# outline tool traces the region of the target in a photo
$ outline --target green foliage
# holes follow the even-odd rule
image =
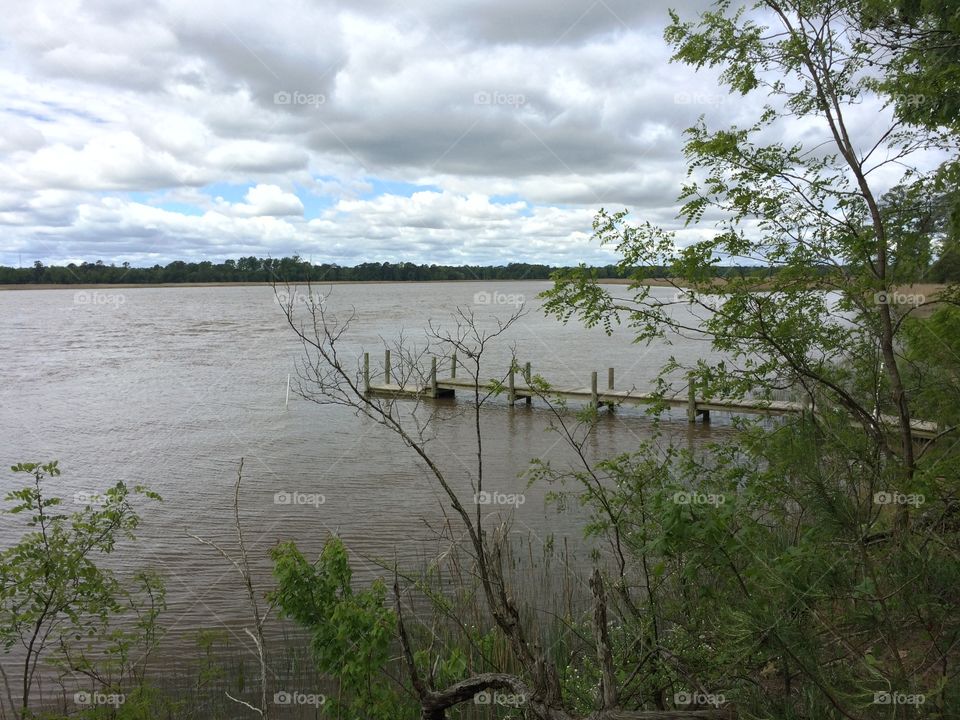
[[[197,635],[197,646],[201,653],[200,663],[197,671],[196,686],[198,690],[223,677],[225,673],[221,665],[215,659],[215,648],[217,644],[223,642],[226,638],[225,632],[213,630],[200,630]]]
[[[956,287],[947,288],[929,319],[920,311],[930,298],[897,299],[896,288],[929,273],[935,255],[950,260],[957,224],[956,112],[944,113],[954,101],[952,79],[936,103],[907,108],[894,79],[912,74],[916,92],[930,92],[957,73],[956,57],[932,53],[946,68],[928,63],[915,36],[882,48],[864,42],[865,33],[896,27],[955,33],[956,11],[942,2],[804,2],[762,3],[749,12],[720,1],[691,24],[674,15],[665,35],[680,62],[715,68],[733,93],[763,91],[776,101],[747,126],[711,130],[703,117],[687,132],[684,150],[689,168],[680,216],[689,227],[712,221],[690,244],[649,223],[628,224],[626,212],[599,212],[594,224],[596,238],[618,250],[621,271],[633,280],[628,298],[614,297],[583,269],[555,274],[555,286],[544,294],[547,311],[566,321],[574,316],[610,331],[624,321],[640,343],[667,340],[676,333],[704,335],[724,360],[673,359],[662,369],[658,392],[674,391],[679,371],[691,372],[703,396],[770,398],[786,389],[811,401],[813,411],[768,425],[741,422],[734,438],[694,453],[647,442],[640,450],[574,473],[535,463],[532,477],[567,486],[556,496],[568,501],[570,492],[594,514],[586,531],[611,543],[626,634],[637,642],[616,650],[616,667],[639,668],[623,691],[641,709],[679,705],[678,694],[696,692],[734,703],[743,718],[945,718],[960,701],[957,673],[960,609],[955,590],[960,579],[957,481],[960,454],[953,439],[919,447],[907,419],[920,417],[956,435],[960,345]],[[881,128],[877,137],[852,136],[844,114],[876,92],[886,93],[904,124]],[[887,144],[905,173],[882,198],[872,187],[874,168],[889,165],[862,149]],[[798,125],[825,129],[822,144],[770,141]],[[665,267],[682,296],[645,286],[645,267]],[[935,172],[922,172],[913,153],[935,147],[952,153]],[[718,276],[717,267],[732,260],[759,267],[759,272]],[[590,661],[582,679],[566,678],[572,693],[597,680]],[[880,19],[883,8],[900,12],[890,25]],[[884,702],[887,693],[924,702]]]
[[[417,716],[403,713],[408,704],[383,678],[382,673],[390,656],[390,649],[396,626],[395,614],[384,606],[386,593],[383,580],[376,580],[367,590],[355,591],[351,585],[352,574],[345,547],[339,538],[333,537],[327,541],[317,562],[310,564],[292,542],[281,543],[271,551],[278,586],[271,596],[284,615],[310,631],[314,657],[318,670],[336,680],[340,688],[335,697],[328,697],[325,707],[330,712],[379,720]]]
[[[759,426],[699,454],[647,442],[639,452],[623,455],[599,465],[607,492],[602,497],[583,476],[557,474],[549,480],[570,483],[593,516],[587,532],[614,540],[629,559],[625,579],[637,611],[623,614],[617,636],[631,640],[614,644],[615,666],[623,670],[644,663],[645,672],[634,674],[624,689],[642,709],[672,703],[684,693],[698,693],[735,704],[740,716],[772,718],[831,717],[889,718],[890,706],[874,703],[878,693],[923,694],[923,705],[898,708],[903,717],[942,717],[960,701],[960,683],[952,676],[931,671],[931,655],[950,665],[958,659],[952,645],[960,640],[960,599],[953,590],[960,581],[960,561],[952,550],[960,540],[960,525],[956,521],[957,466],[923,476],[911,490],[924,496],[911,534],[894,543],[895,509],[875,502],[876,493],[889,492],[897,477],[858,452],[867,449],[865,439],[839,415],[818,423],[801,417],[773,434]],[[574,696],[588,695],[599,674],[589,656],[565,677],[565,687]]]
[[[20,462],[10,470],[33,477],[31,485],[9,492],[4,500],[14,503],[3,514],[25,516],[28,530],[15,544],[0,553],[0,639],[6,654],[17,644],[25,650],[19,677],[19,714],[28,713],[29,701],[40,661],[47,658],[59,665],[88,672],[96,668],[101,678],[138,672],[130,666],[134,648],[149,649],[155,643],[155,620],[165,604],[161,580],[149,573],[139,574],[136,589],[123,585],[112,572],[97,563],[113,552],[120,537],[132,538],[140,519],[131,502],[131,495],[138,493],[159,501],[159,495],[137,485],[132,491],[121,481],[101,495],[89,498],[84,508],[71,513],[62,512],[62,498],[45,494],[43,482],[61,475],[57,460],[45,464]],[[111,621],[132,612],[136,620],[131,630],[116,630]],[[107,649],[91,657],[92,644]]]
[[[142,682],[123,694],[123,702],[114,706],[107,704],[84,708],[79,713],[66,716],[43,716],[45,720],[67,720],[67,718],[79,720],[173,720],[185,717],[193,717],[183,703],[173,701],[160,690],[147,682]]]
[[[862,42],[874,48],[878,56],[883,57],[884,50],[890,54],[878,87],[892,97],[898,117],[905,122],[935,128],[950,128],[955,134],[960,128],[960,16],[955,3],[948,0],[866,0],[861,7]]]
[[[634,280],[626,299],[597,283],[586,268],[556,273],[554,287],[544,294],[547,311],[565,321],[576,315],[588,326],[601,325],[609,332],[624,321],[640,342],[668,339],[675,333],[705,333],[716,350],[726,353],[730,361],[685,368],[696,370],[698,384],[708,395],[769,396],[786,387],[813,389],[865,421],[877,410],[899,416],[903,425],[913,397],[904,391],[896,356],[902,317],[917,309],[913,299],[898,307],[898,287],[928,273],[936,251],[952,247],[957,172],[952,162],[927,175],[909,165],[917,150],[942,145],[940,135],[924,128],[878,128],[876,142],[889,143],[905,170],[900,184],[881,198],[871,187],[873,167],[853,147],[876,139],[849,137],[843,114],[878,90],[865,70],[875,62],[870,49],[855,42],[861,21],[845,4],[814,2],[771,4],[772,16],[732,10],[728,2],[718,2],[695,23],[683,22],[675,15],[664,36],[675,47],[674,59],[697,67],[716,66],[733,93],[765,92],[780,102],[746,126],[711,130],[703,118],[686,131],[685,153],[690,176],[682,188],[680,217],[690,226],[717,218],[693,243],[681,245],[674,234],[647,223],[629,224],[627,212],[600,211],[593,225],[598,242],[615,247],[620,256],[619,271]],[[816,147],[798,142],[769,141],[799,119],[826,130]],[[679,293],[666,295],[645,285],[648,267],[665,267]],[[756,266],[761,272],[741,275],[725,274],[723,282],[715,282],[720,264],[733,261]],[[872,364],[876,382],[858,381],[848,373],[851,365],[865,371]],[[905,448],[900,448],[909,472],[913,462]]]
[[[914,395],[917,405],[917,413],[923,417],[936,418],[944,428],[960,426],[960,309],[949,306],[939,307],[930,317],[906,317],[903,327],[904,353],[911,384],[918,389]]]

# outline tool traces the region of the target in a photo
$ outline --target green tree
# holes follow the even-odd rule
[[[700,455],[656,446],[572,473],[537,466],[536,476],[577,483],[579,496],[596,514],[590,530],[610,536],[627,557],[614,584],[627,589],[627,624],[640,640],[638,649],[617,659],[621,667],[644,662],[651,672],[638,676],[636,692],[658,707],[680,686],[727,697],[748,717],[947,717],[960,698],[956,672],[931,670],[930,652],[942,670],[957,664],[958,604],[950,589],[960,578],[956,516],[957,452],[949,438],[958,431],[936,400],[956,370],[949,354],[956,319],[950,314],[917,317],[933,303],[898,287],[923,273],[937,239],[938,194],[950,189],[953,156],[935,172],[923,172],[918,161],[926,148],[950,151],[951,136],[925,125],[908,127],[900,114],[870,136],[852,135],[854,108],[889,88],[876,80],[899,70],[889,55],[878,69],[876,49],[862,42],[860,4],[793,0],[759,2],[751,12],[721,1],[692,24],[675,16],[665,34],[680,62],[720,69],[722,81],[736,94],[767,93],[771,102],[749,126],[711,130],[702,117],[687,133],[688,180],[681,190],[681,218],[690,227],[720,217],[701,239],[680,247],[675,235],[649,223],[631,225],[625,212],[599,214],[594,225],[599,242],[614,244],[633,283],[624,295],[604,289],[586,269],[559,273],[546,298],[549,312],[609,329],[625,321],[640,341],[653,342],[690,332],[706,336],[723,361],[674,357],[661,374],[660,392],[677,392],[689,373],[702,395],[769,398],[788,390],[813,410],[772,426],[740,424],[743,432]],[[809,142],[771,141],[797,120],[823,133]],[[938,425],[947,440],[926,446],[917,443],[916,416]],[[882,196],[875,176],[895,162],[905,171],[897,189]],[[644,285],[650,267],[668,266],[677,294]],[[764,269],[762,282],[754,273],[727,273],[716,283],[717,267],[727,261]],[[951,286],[937,298],[941,306],[957,303],[957,289]]]
[[[327,703],[339,716],[362,717],[372,720],[393,720],[411,716],[408,703],[383,681],[383,670],[389,658],[396,622],[394,614],[384,606],[386,589],[382,580],[375,581],[369,589],[357,591],[351,585],[352,574],[345,547],[339,538],[333,537],[327,541],[317,562],[311,565],[292,542],[282,543],[272,550],[277,586],[272,598],[285,615],[310,631],[314,658],[318,669],[337,681],[339,688],[336,698],[327,698]]]
[[[877,89],[869,74],[871,49],[849,39],[861,26],[847,3],[770,0],[757,6],[767,11],[754,17],[721,1],[696,24],[682,22],[675,13],[665,35],[676,51],[674,59],[698,67],[720,67],[722,81],[740,95],[764,91],[775,100],[750,127],[710,130],[703,119],[687,131],[686,153],[691,177],[683,187],[681,217],[687,225],[700,223],[707,211],[720,218],[709,238],[679,248],[673,234],[650,224],[629,226],[626,212],[600,213],[594,223],[600,242],[614,244],[622,255],[621,268],[635,280],[631,297],[616,299],[583,270],[558,274],[556,287],[547,294],[547,309],[565,319],[578,312],[589,324],[613,325],[624,312],[643,342],[669,333],[706,330],[716,349],[729,353],[735,362],[697,369],[706,391],[740,394],[794,387],[844,408],[878,444],[881,452],[900,467],[904,487],[910,487],[917,468],[910,396],[902,377],[897,338],[902,316],[914,312],[923,302],[896,303],[898,285],[927,261],[918,239],[897,224],[933,179],[909,164],[922,150],[941,145],[939,135],[924,129],[905,129],[895,120],[866,137],[852,137],[849,112]],[[677,288],[688,287],[691,306],[709,313],[703,326],[688,314],[675,314],[675,297],[665,299],[642,284],[647,266],[668,266]],[[842,365],[835,362],[842,354],[850,363],[873,366],[880,392],[865,398],[852,393]],[[797,117],[824,131],[816,150],[799,142],[762,142]],[[710,282],[723,259],[770,269],[761,295],[753,278],[728,276],[720,287]],[[906,168],[902,190],[881,198],[873,177],[895,161]],[[837,321],[838,309],[857,318],[853,324]],[[940,301],[955,301],[957,292],[942,293]],[[883,415],[895,418],[893,437]],[[885,157],[877,157],[884,144],[891,150]],[[836,292],[838,301],[824,295],[824,289]],[[723,307],[712,313],[717,295]]]
[[[871,54],[871,61],[883,68],[882,80],[877,86],[893,100],[898,117],[907,123],[934,128],[950,128],[954,133],[960,129],[960,16],[955,3],[948,0],[867,0],[852,7],[860,11],[861,41]]]
[[[104,639],[110,636],[111,619],[128,609],[134,593],[98,562],[113,552],[120,537],[132,538],[140,519],[131,502],[132,494],[141,494],[159,501],[158,495],[138,485],[132,491],[120,481],[102,495],[77,498],[87,503],[81,510],[68,514],[61,512],[62,499],[45,493],[43,481],[61,475],[57,460],[45,464],[21,463],[12,467],[12,472],[32,476],[32,484],[7,494],[5,500],[14,504],[3,512],[9,515],[24,515],[29,529],[17,543],[0,553],[0,638],[6,655],[17,644],[22,655],[18,680],[18,700],[13,699],[8,677],[4,676],[9,701],[18,717],[28,717],[31,692],[35,683],[40,662],[81,637]],[[157,592],[160,584],[152,577],[143,586],[149,592]],[[130,648],[129,638],[116,636],[120,648]]]

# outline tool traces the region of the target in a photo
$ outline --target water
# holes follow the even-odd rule
[[[166,577],[169,608],[163,619],[167,647],[191,641],[198,628],[221,628],[239,641],[248,618],[240,577],[214,550],[189,537],[190,532],[234,549],[233,486],[240,457],[245,458],[241,516],[259,588],[270,586],[268,549],[278,541],[293,539],[311,556],[331,533],[341,534],[350,549],[359,581],[385,574],[370,557],[409,563],[437,550],[436,537],[451,510],[418,458],[386,429],[341,407],[319,405],[292,395],[285,409],[286,378],[303,354],[269,287],[111,289],[0,292],[0,458],[4,464],[60,459],[63,475],[50,485],[71,502],[75,492],[101,490],[119,480],[146,485],[163,495],[163,504],[140,502],[144,520],[135,545],[123,544],[116,559],[122,571],[151,566]],[[483,324],[510,314],[512,305],[475,305],[476,293],[525,296],[529,312],[491,349],[488,378],[506,369],[511,347],[556,386],[588,386],[591,370],[599,370],[603,387],[608,366],[617,369],[617,387],[647,388],[671,354],[688,363],[710,354],[702,340],[676,338],[673,345],[636,346],[626,330],[611,335],[544,317],[535,295],[550,286],[544,282],[336,285],[325,306],[340,316],[352,307],[357,315],[340,351],[354,363],[364,349],[371,351],[373,371],[379,373],[384,339],[394,341],[401,332],[422,345],[428,320],[453,331],[450,313],[457,305],[472,309]],[[545,508],[545,487],[528,488],[518,475],[535,456],[562,466],[573,458],[557,435],[546,431],[547,411],[497,400],[482,412],[487,488],[526,494],[524,505],[509,511],[515,529],[536,545],[553,537],[582,547],[583,511]],[[434,413],[437,436],[428,446],[471,508],[470,473],[476,468],[472,421],[462,400],[423,407],[421,417]],[[603,418],[587,449],[597,459],[630,450],[650,434],[650,422],[638,411],[624,409]],[[678,417],[666,426],[674,439],[698,441],[724,425],[718,417],[712,431]],[[322,493],[326,502],[316,506],[275,504],[275,492]],[[23,528],[8,517],[0,528],[0,546],[8,546]],[[1,472],[0,489],[5,493],[23,482],[8,472]]]

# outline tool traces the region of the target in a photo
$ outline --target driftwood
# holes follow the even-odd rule
[[[398,580],[395,573],[393,589],[398,631],[403,657],[421,707],[421,720],[447,720],[446,711],[462,703],[474,701],[477,695],[486,691],[509,690],[512,694],[524,698],[523,705],[544,720],[735,720],[736,714],[732,707],[706,709],[639,711],[616,709],[617,693],[612,655],[606,625],[606,607],[603,581],[599,570],[595,570],[589,582],[594,593],[594,635],[602,670],[601,693],[601,710],[584,717],[572,715],[550,702],[541,693],[527,685],[520,677],[506,673],[481,673],[453,684],[441,690],[431,689],[420,676],[415,664],[409,638],[404,624]]]

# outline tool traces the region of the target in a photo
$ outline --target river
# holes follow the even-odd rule
[[[359,582],[384,573],[369,558],[399,559],[410,564],[435,550],[435,531],[444,521],[444,499],[414,454],[382,427],[346,409],[307,402],[294,392],[285,406],[288,373],[295,375],[302,349],[287,324],[270,286],[32,290],[0,292],[0,446],[4,467],[20,461],[60,460],[63,475],[48,485],[71,504],[76,493],[99,491],[119,480],[145,485],[163,495],[163,503],[141,502],[143,521],[136,544],[123,543],[114,559],[121,569],[154,568],[166,577],[169,607],[163,619],[167,643],[176,644],[202,628],[219,627],[235,635],[248,617],[239,576],[216,552],[188,536],[189,532],[233,548],[232,490],[240,457],[245,463],[241,506],[249,553],[260,587],[270,585],[268,549],[279,540],[293,539],[310,554],[318,550],[329,533],[340,533],[350,549]],[[374,372],[379,372],[384,339],[392,342],[401,334],[422,345],[427,321],[452,330],[451,312],[458,306],[474,311],[481,323],[508,316],[523,299],[527,313],[491,349],[488,378],[505,370],[512,344],[520,358],[557,386],[587,386],[593,369],[605,384],[607,367],[616,367],[618,387],[650,388],[659,369],[672,354],[686,363],[710,354],[703,340],[675,338],[672,344],[637,345],[624,327],[610,336],[572,321],[567,326],[542,314],[537,296],[549,283],[521,282],[353,284],[317,287],[328,310],[342,317],[351,309],[357,315],[340,351],[353,362],[369,349]],[[535,456],[562,465],[572,457],[555,433],[546,432],[549,414],[537,404],[512,407],[498,398],[482,414],[488,488],[526,496],[522,506],[495,509],[512,517],[514,529],[534,545],[563,540],[582,548],[583,510],[545,507],[543,486],[528,487],[519,475]],[[475,454],[472,422],[463,399],[424,407],[420,414],[434,413],[437,438],[428,446],[467,499]],[[587,448],[595,459],[628,451],[650,435],[651,422],[638,409],[604,414]],[[723,431],[723,418],[714,419],[713,429],[689,425],[679,414],[665,424],[669,438],[695,443]],[[322,504],[277,504],[277,492],[311,493],[324,498]],[[0,528],[0,546],[7,547],[23,528],[9,517]],[[6,493],[24,481],[8,471],[0,472],[0,487]]]

